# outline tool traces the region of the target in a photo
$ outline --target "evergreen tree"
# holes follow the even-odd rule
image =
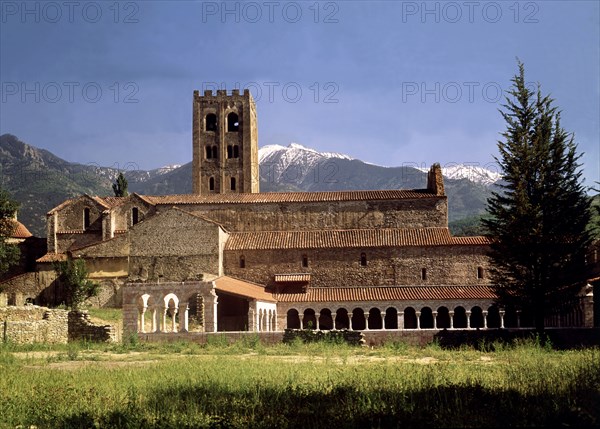
[[[19,261],[20,252],[19,249],[16,245],[7,243],[7,239],[13,234],[16,224],[13,219],[15,214],[18,209],[19,205],[16,201],[12,200],[8,192],[1,188],[0,189],[0,276],[7,272],[10,267]]]
[[[112,185],[113,191],[116,197],[124,197],[128,196],[128,184],[126,179],[122,172],[120,172],[117,178],[117,182]]]
[[[589,200],[583,187],[577,147],[573,138],[560,126],[560,114],[552,104],[553,100],[548,96],[542,96],[539,86],[535,92],[526,88],[523,64],[519,62],[519,74],[512,78],[513,85],[500,112],[508,125],[498,145],[500,155],[496,160],[502,168],[505,183],[501,192],[494,192],[488,202],[488,211],[491,217],[483,220],[491,241],[492,279],[501,304],[530,312],[538,331],[544,330],[544,316],[575,302],[585,277],[585,252],[590,243],[590,235],[587,227],[590,220]]]
[[[75,260],[69,257],[66,261],[55,262],[54,267],[59,281],[65,290],[67,305],[74,310],[79,309],[86,299],[97,295],[99,291],[99,285],[89,280],[87,271],[84,260],[80,259]]]

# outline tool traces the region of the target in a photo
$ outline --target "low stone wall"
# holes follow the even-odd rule
[[[97,325],[92,323],[87,312],[83,311],[70,311],[68,314],[68,337],[69,341],[85,340],[95,342],[105,342],[109,343],[119,341],[115,327],[110,325]]]
[[[267,345],[281,343],[283,340],[283,332],[192,332],[186,333],[138,333],[137,336],[141,341],[154,342],[169,342],[188,341],[201,344],[205,344],[213,342],[218,343],[225,341],[230,344],[240,341],[253,341],[257,339],[263,344]]]
[[[3,342],[11,342],[21,344],[41,343],[56,344],[64,344],[68,342],[68,314],[67,310],[51,309],[31,305],[22,307],[6,307],[0,308],[0,323],[2,326],[2,338]]]
[[[362,331],[338,330],[330,330],[324,331],[320,330],[300,329],[288,329],[284,330],[283,343],[291,343],[298,339],[305,343],[318,342],[335,342],[340,341],[352,345],[365,345],[364,335]]]

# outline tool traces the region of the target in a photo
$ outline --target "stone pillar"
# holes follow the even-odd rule
[[[470,326],[471,318],[471,312],[469,309],[467,312],[466,310],[467,327],[467,329],[471,329],[471,324]]]
[[[421,312],[419,311],[415,311],[416,318],[417,324],[417,329],[419,330],[421,329],[420,324],[420,318]]]
[[[487,320],[488,312],[489,311],[485,310],[481,313],[483,313],[484,329],[487,329],[488,327],[488,322]]]
[[[167,315],[168,307],[161,306],[160,309],[161,318],[161,322],[160,331],[163,332],[167,332],[167,324],[166,319]]]
[[[300,329],[304,329],[303,322],[304,314],[299,313],[300,327]]]
[[[145,314],[147,310],[148,307],[146,306],[145,305],[142,309],[140,317],[139,332],[145,333]]]
[[[382,330],[386,330],[385,319],[386,314],[386,310],[385,309],[381,311],[380,312],[382,326]]]
[[[349,326],[348,330],[353,330],[352,323],[352,321],[353,313],[349,312],[348,311]]]
[[[189,330],[189,306],[187,302],[181,305],[180,306],[180,312],[179,310],[180,318],[180,331],[184,332],[188,332]]]
[[[397,313],[397,325],[399,330],[404,330],[404,312],[402,311]]]
[[[316,326],[316,330],[320,330],[320,323],[319,321],[320,317],[320,313],[315,312]]]
[[[258,332],[262,332],[263,330],[263,310],[261,309],[259,309],[257,315],[257,325],[258,329],[257,330]]]
[[[504,323],[504,319],[505,311],[503,310],[499,310],[500,320],[500,328],[503,329],[505,328]]]
[[[450,325],[450,329],[454,329],[453,323],[454,315],[454,311],[449,311]]]
[[[255,313],[256,301],[252,300],[253,301],[249,301],[248,320],[248,331],[251,332],[256,332],[257,328],[256,329],[255,317]]]
[[[433,323],[433,328],[436,329],[437,329],[437,318],[438,312],[436,311],[432,311]]]
[[[332,329],[336,330],[336,322],[337,312],[332,312],[332,325],[333,323]]]
[[[364,313],[365,323],[365,330],[369,331],[369,313]]]
[[[278,331],[278,317],[277,312],[278,311],[274,310],[273,315],[273,321],[274,331]]]
[[[205,332],[217,332],[218,329],[217,324],[217,315],[218,297],[214,289],[214,282],[212,288],[207,295],[203,295],[203,299],[205,304],[205,313],[204,317],[205,325]]]
[[[176,317],[178,313],[178,311],[177,307],[174,307],[172,310],[172,327],[171,332],[175,333],[177,332]]]

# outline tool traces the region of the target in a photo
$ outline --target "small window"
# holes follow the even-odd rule
[[[133,207],[135,208],[132,208],[132,225],[134,225],[138,223],[139,221],[139,211],[137,207]]]
[[[238,116],[236,113],[232,112],[228,114],[227,119],[227,131],[230,132],[235,132],[239,131],[239,121]]]
[[[205,131],[213,131],[213,132],[217,130],[217,116],[214,114],[210,113],[209,115],[208,113],[205,119]]]
[[[234,191],[236,190],[236,178],[232,177],[231,180],[231,190]]]
[[[212,147],[210,146],[206,146],[206,159],[212,159]]]
[[[365,253],[361,253],[360,258],[360,265],[363,266],[367,266],[367,258]]]
[[[84,207],[83,218],[84,229],[87,229],[90,225],[90,209],[86,207],[85,209]]]
[[[227,157],[228,159],[233,158],[233,149],[232,145],[228,145],[227,148]]]
[[[239,147],[238,145],[234,145],[233,148],[233,158],[239,158]]]
[[[216,145],[212,146],[212,157],[213,159],[217,159],[218,157],[218,150]]]
[[[423,280],[427,280],[427,270],[426,268],[422,268],[421,273],[421,279]]]
[[[307,255],[303,255],[302,258],[302,266],[303,268],[307,268],[309,263],[308,264],[308,259]]]
[[[245,257],[242,255],[241,254],[239,261],[239,265],[241,269],[245,268]]]
[[[209,178],[209,189],[210,191],[214,191],[215,189],[215,181],[213,177]]]
[[[483,267],[478,267],[477,270],[477,278],[479,279],[483,279],[484,277],[484,271]]]

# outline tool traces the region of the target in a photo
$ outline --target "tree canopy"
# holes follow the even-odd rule
[[[19,207],[18,203],[12,199],[6,190],[0,188],[0,276],[7,272],[10,267],[18,262],[20,254],[19,248],[16,245],[7,243],[7,239],[13,234],[16,224],[13,219]]]
[[[120,172],[115,183],[112,185],[113,191],[116,197],[124,197],[128,196],[128,183],[125,177],[122,172]]]
[[[560,114],[550,97],[542,95],[539,85],[536,92],[526,87],[523,63],[519,63],[519,73],[512,78],[513,85],[500,112],[507,126],[498,144],[499,156],[496,160],[502,168],[505,183],[500,192],[494,192],[488,202],[489,218],[482,220],[491,239],[491,277],[502,305],[513,307],[531,313],[537,330],[544,330],[544,317],[575,301],[586,275],[585,253],[590,243],[588,226],[590,219],[589,201],[583,183],[575,139],[560,126]]]
[[[53,265],[58,276],[58,280],[65,289],[66,303],[71,309],[79,309],[86,299],[97,295],[99,291],[99,285],[88,279],[88,273],[83,259],[73,259],[69,257],[66,261],[57,262]]]

